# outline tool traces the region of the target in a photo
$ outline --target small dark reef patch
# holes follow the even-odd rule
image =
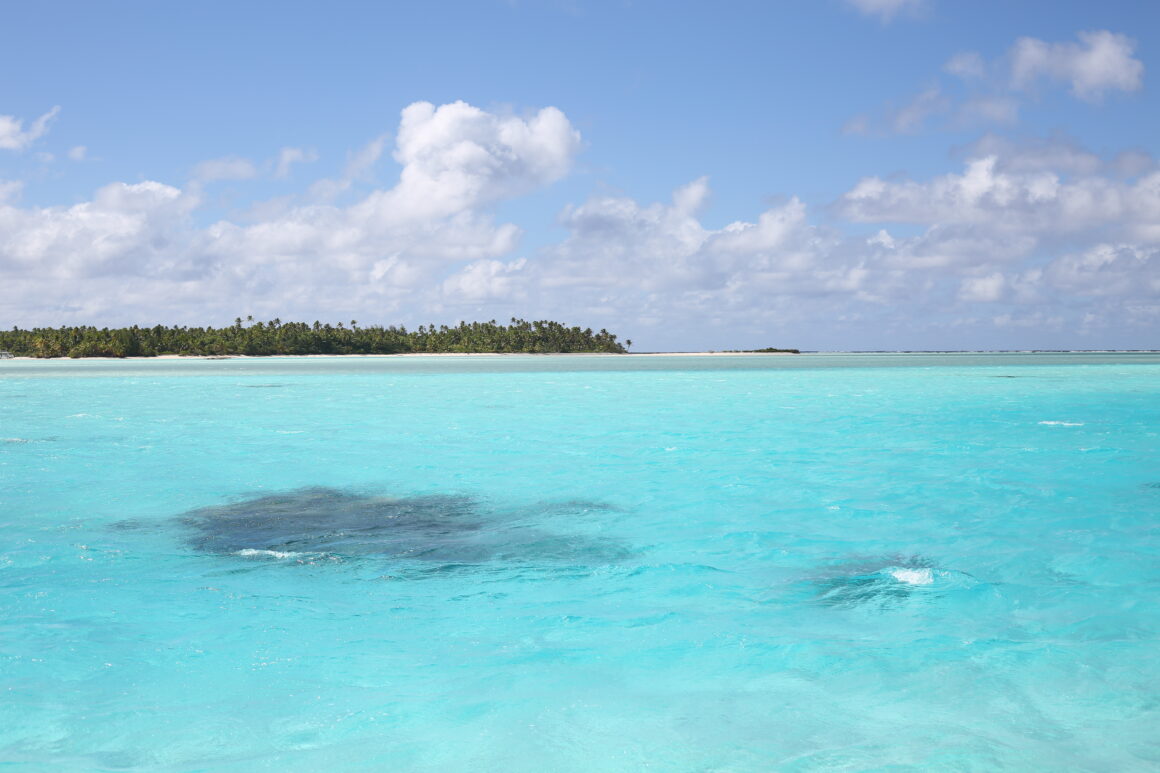
[[[967,573],[941,568],[928,558],[915,555],[907,556],[895,555],[875,559],[850,561],[833,567],[812,581],[815,600],[822,605],[839,608],[870,607],[886,609],[920,598],[931,599],[946,591],[969,588],[977,585],[977,581]]]

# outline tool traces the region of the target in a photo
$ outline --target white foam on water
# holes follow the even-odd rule
[[[281,559],[300,557],[307,554],[296,552],[287,552],[263,549],[251,549],[247,548],[235,552],[234,554],[243,557],[265,557]]]
[[[1070,427],[1083,426],[1085,425],[1081,422],[1047,421],[1041,421],[1037,424],[1052,426],[1066,426]]]
[[[933,570],[929,568],[899,568],[889,570],[889,574],[897,580],[904,583],[912,585],[931,585],[934,581]]]

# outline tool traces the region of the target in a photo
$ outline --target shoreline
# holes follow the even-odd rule
[[[634,352],[621,354],[604,352],[559,352],[541,353],[519,352],[413,352],[390,354],[311,354],[299,355],[289,354],[267,355],[181,355],[171,354],[151,356],[113,357],[87,357],[75,358],[65,357],[43,358],[20,356],[8,358],[4,361],[80,361],[89,360],[112,361],[191,360],[233,360],[237,359],[264,360],[285,358],[302,359],[334,359],[347,358],[370,359],[403,358],[525,357],[661,357],[730,356],[759,357],[778,356],[794,356],[794,352],[739,352],[709,351],[705,352]]]
[[[72,358],[66,357],[42,358],[23,356],[10,357],[0,361],[60,362],[67,361],[174,361],[253,360],[258,361],[278,359],[380,359],[407,358],[511,358],[515,357],[624,358],[681,357],[766,357],[828,355],[983,355],[1010,354],[1160,354],[1160,349],[1128,349],[1122,350],[1104,349],[1042,350],[981,350],[815,351],[799,352],[710,351],[682,352],[631,352],[622,354],[601,352],[534,353],[524,352],[414,352],[390,354],[222,355],[182,355],[170,354],[153,356]]]

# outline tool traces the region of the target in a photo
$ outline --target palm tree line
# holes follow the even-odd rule
[[[91,326],[21,329],[0,332],[0,348],[15,355],[43,358],[66,357],[144,357],[164,355],[195,355],[199,356],[345,354],[459,353],[626,353],[632,342],[618,343],[617,336],[603,329],[596,331],[547,320],[530,321],[514,318],[507,324],[488,322],[462,322],[455,326],[421,325],[413,331],[401,326],[359,326],[357,321],[333,324],[252,320],[237,318],[232,326],[217,328],[156,325],[152,327],[99,328]]]

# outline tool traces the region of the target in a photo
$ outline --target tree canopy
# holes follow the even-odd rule
[[[233,355],[381,354],[418,353],[626,353],[631,341],[622,346],[615,335],[603,329],[596,331],[545,320],[531,322],[513,317],[507,325],[495,321],[463,323],[453,326],[421,325],[415,330],[392,326],[360,327],[354,319],[348,325],[294,322],[242,320],[239,316],[230,327],[156,327],[98,328],[91,326],[21,329],[0,332],[0,348],[17,356],[46,357],[116,357],[172,355],[228,356]]]

